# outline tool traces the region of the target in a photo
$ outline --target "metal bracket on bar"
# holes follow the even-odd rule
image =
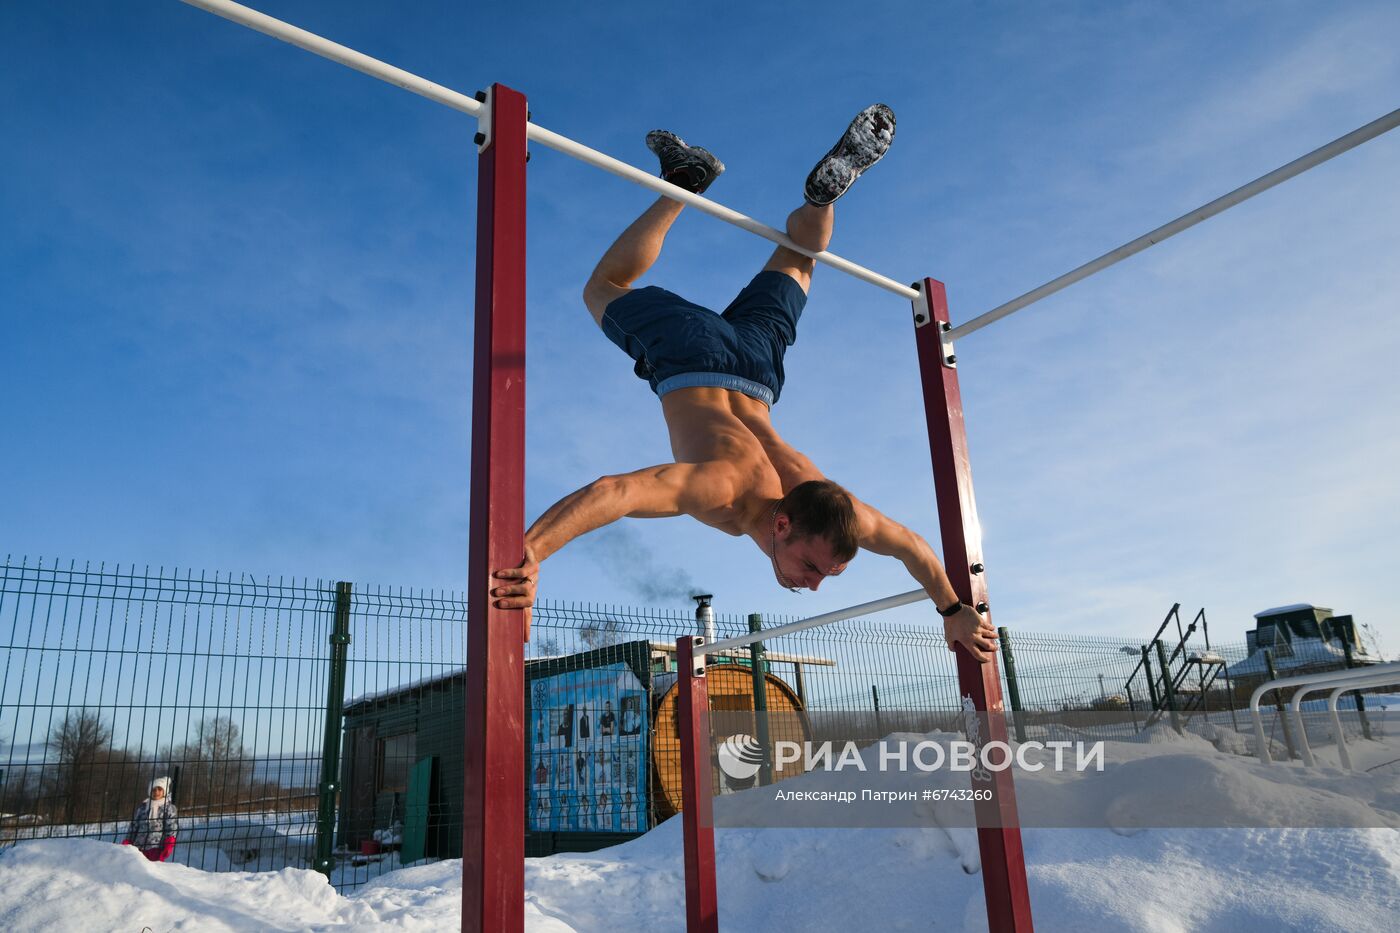
[[[950,323],[935,321],[922,281],[911,285],[919,293],[912,301],[913,316],[916,330],[929,325],[936,325],[940,341],[940,357],[943,365],[948,368],[957,368]]]
[[[692,646],[692,655],[690,659],[693,677],[701,677],[705,676],[706,668],[706,656],[704,652],[700,650],[705,644],[705,639],[701,637],[695,637]]]
[[[923,327],[933,322],[933,317],[929,307],[928,298],[922,282],[916,282],[911,285],[918,293],[912,301],[913,315],[916,329]]]
[[[941,353],[941,363],[945,368],[956,369],[956,356],[954,349],[951,324],[947,322],[937,322]]]
[[[474,141],[478,148],[478,153],[484,152],[490,144],[491,138],[492,116],[492,102],[491,93],[489,89],[476,92],[475,99],[482,105],[476,115],[478,123],[478,130],[474,137]]]

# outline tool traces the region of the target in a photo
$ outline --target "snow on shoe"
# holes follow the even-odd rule
[[[693,193],[702,194],[724,170],[724,164],[705,149],[688,145],[676,135],[664,130],[653,130],[646,135],[646,143],[649,149],[659,157],[661,164],[661,177],[667,181]]]
[[[804,194],[807,201],[816,206],[828,205],[845,193],[859,176],[883,157],[890,147],[895,131],[895,117],[891,109],[883,104],[875,104],[862,111],[855,117],[840,140],[816,165],[806,180]]]

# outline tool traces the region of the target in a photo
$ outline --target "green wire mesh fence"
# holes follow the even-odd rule
[[[175,571],[4,561],[0,574],[0,846],[45,837],[84,837],[120,843],[155,777],[168,777],[179,822],[172,859],[207,871],[317,868],[343,889],[417,860],[461,857],[466,599],[454,593]],[[694,612],[546,602],[536,607],[526,658],[527,853],[594,849],[635,837],[680,808],[679,748],[675,718],[675,639],[698,631],[721,640],[793,619],[718,612],[708,626]],[[710,657],[708,677],[712,711],[799,711],[801,738],[958,730],[961,704],[954,661],[937,627],[854,619]],[[1156,652],[1130,640],[1008,633],[1003,641],[1003,685],[1022,730],[1067,711],[1122,713],[1099,731],[1130,737],[1167,713],[1162,696],[1172,684],[1182,717],[1203,700],[1206,721],[1239,707],[1238,685],[1216,678],[1191,695],[1190,658],[1210,651],[1190,644],[1175,655],[1165,679]],[[1246,661],[1244,645],[1211,648],[1230,665]]]

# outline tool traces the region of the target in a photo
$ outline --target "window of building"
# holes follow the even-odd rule
[[[409,772],[414,762],[416,745],[416,733],[403,733],[378,739],[378,773],[377,790],[382,793],[397,792],[406,792]]]

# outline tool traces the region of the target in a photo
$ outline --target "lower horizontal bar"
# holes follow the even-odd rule
[[[713,654],[729,649],[742,647],[754,643],[798,631],[879,612],[929,599],[928,594],[922,589],[911,591],[805,619],[757,632],[704,645],[694,650],[694,655]]]

